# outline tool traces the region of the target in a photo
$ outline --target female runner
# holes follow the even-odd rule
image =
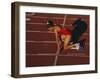
[[[69,44],[72,36],[71,37],[72,34],[70,30],[66,28],[62,28],[61,25],[54,25],[54,23],[50,20],[48,20],[47,24],[49,32],[50,31],[56,32],[55,33],[57,44],[60,46],[58,47],[63,47],[63,49],[67,49],[71,48],[75,46],[75,44]],[[60,45],[63,43],[63,46]]]
[[[79,41],[79,40],[82,35],[86,30],[87,29],[87,25],[85,21],[80,18],[76,20],[72,25],[74,28],[71,32],[70,30],[66,28],[62,28],[62,26],[60,25],[53,25],[55,24],[51,21],[53,20],[48,20],[47,25],[49,31],[51,31],[55,32],[56,39],[57,43],[59,46],[60,47],[64,49],[78,49],[76,48],[81,49],[85,48],[84,47],[84,45],[85,39]],[[79,45],[77,45],[78,42]],[[63,44],[63,46],[60,45]]]

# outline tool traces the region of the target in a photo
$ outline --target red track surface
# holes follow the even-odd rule
[[[26,13],[26,67],[42,66],[46,66],[61,65],[72,65],[85,64],[89,64],[89,28],[87,30],[83,35],[81,38],[82,39],[86,38],[85,50],[82,52],[75,50],[71,50],[71,49],[58,53],[57,51],[58,49],[57,44],[55,40],[55,36],[54,33],[48,32],[46,27],[46,23],[48,19],[51,19],[55,22],[53,23],[59,24],[63,24],[64,19],[65,15],[63,14],[52,14],[36,13],[34,14],[30,13]],[[66,17],[65,27],[69,28],[71,30],[73,29],[72,24],[76,19],[81,18],[85,20],[87,23],[89,27],[89,17],[88,15],[69,15],[69,13]]]

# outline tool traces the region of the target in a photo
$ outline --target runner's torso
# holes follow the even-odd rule
[[[64,36],[68,35],[71,35],[71,31],[65,28],[64,28],[59,31],[58,32],[59,35],[66,35]]]
[[[65,28],[61,29],[60,31],[58,31],[59,36],[63,42],[63,40],[64,40],[66,36],[71,36],[71,31]]]

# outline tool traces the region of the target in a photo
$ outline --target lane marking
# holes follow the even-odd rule
[[[63,57],[67,56],[72,57],[90,57],[87,55],[79,55],[82,53],[75,55],[66,55],[68,54],[64,55],[58,54],[57,55],[54,53],[50,54],[52,53],[47,54],[49,53],[42,54],[38,53],[39,54],[35,53],[37,54],[28,54],[27,52],[26,56],[54,56]]]

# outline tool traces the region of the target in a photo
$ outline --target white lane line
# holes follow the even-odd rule
[[[62,26],[63,28],[65,26],[67,14],[65,14],[64,19]]]
[[[31,16],[31,15],[28,15],[28,16],[26,14],[27,18],[45,18],[45,19],[52,18],[52,19],[63,19],[63,17],[41,17],[41,16]],[[77,20],[78,18],[66,18],[70,20]],[[85,21],[88,21],[88,19],[87,18],[84,18],[85,19]],[[30,16],[28,17],[28,16]]]
[[[33,32],[44,33],[53,33],[55,32],[47,31],[36,31],[28,30],[25,32]]]
[[[47,31],[38,31],[28,30],[25,32],[33,32],[44,33],[53,33],[55,32]],[[85,32],[82,36],[90,36],[88,35],[90,34]]]
[[[34,16],[28,17],[27,15],[27,18],[41,18],[48,19],[50,17],[46,17]],[[63,16],[62,18],[58,17],[52,17],[52,19],[63,19]]]
[[[42,25],[46,25],[46,23],[39,23],[29,22],[25,23],[27,24],[31,24]],[[66,25],[65,23],[65,26],[73,26],[70,24],[71,25]],[[62,25],[63,25],[63,24],[59,24]],[[34,27],[34,26],[33,25],[33,27]]]
[[[32,43],[56,43],[56,41],[27,41],[25,42]]]
[[[42,25],[46,25],[46,23],[39,23],[29,22],[25,23],[28,24],[37,24]]]
[[[52,56],[63,57],[67,56],[72,57],[90,57],[87,55],[83,55],[80,53],[81,54],[71,55],[66,55],[68,54],[64,55],[66,54],[62,55],[60,54],[56,55],[55,53],[50,54],[52,53],[48,53],[42,54],[43,53],[39,54],[41,53],[35,54],[28,54],[27,52],[26,56]]]

